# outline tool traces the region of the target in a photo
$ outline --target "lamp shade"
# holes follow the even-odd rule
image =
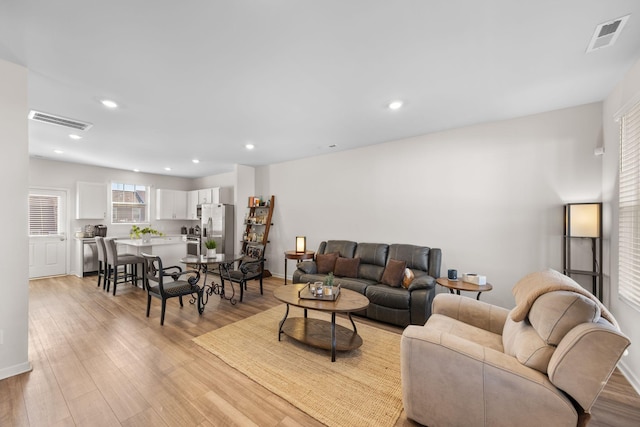
[[[590,237],[595,238],[600,237],[601,227],[601,203],[581,203],[577,204],[567,204],[565,211],[566,218],[565,218],[568,236],[577,237]]]
[[[296,239],[296,252],[298,253],[302,253],[306,252],[306,237],[304,236],[297,236]]]

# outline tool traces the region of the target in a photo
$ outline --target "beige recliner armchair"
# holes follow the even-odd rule
[[[403,333],[401,343],[401,366],[403,401],[407,417],[430,427],[447,426],[573,426],[586,424],[593,405],[630,342],[620,331],[616,321],[599,301],[571,279],[553,270],[529,274],[512,288],[517,305],[512,311],[469,298],[450,294],[438,294],[433,303],[433,314],[424,326],[408,326]]]

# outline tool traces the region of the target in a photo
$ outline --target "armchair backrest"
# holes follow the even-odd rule
[[[612,316],[601,303],[570,278],[552,270],[527,275],[514,288],[517,306],[511,312],[505,324],[502,337],[504,352],[515,357],[524,365],[546,374],[554,385],[568,394],[588,413],[630,342],[619,330]],[[600,316],[606,314],[607,319]]]
[[[245,251],[245,255],[250,258],[254,260],[260,260],[264,258],[264,245],[262,244],[248,244]]]
[[[144,280],[145,289],[149,292],[161,295],[164,293],[163,272],[164,272],[161,258],[159,256],[143,253],[141,255],[145,260],[143,281]]]

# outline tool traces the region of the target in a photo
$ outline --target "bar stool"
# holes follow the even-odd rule
[[[107,270],[108,266],[106,249],[104,241],[104,238],[100,236],[95,237],[98,255],[98,280],[97,285],[99,288],[102,280],[103,289],[106,289],[107,279]]]
[[[144,258],[133,254],[118,254],[116,242],[113,238],[104,239],[108,263],[107,270],[106,292],[109,292],[110,284],[113,283],[113,294],[115,297],[116,291],[117,283],[123,283],[130,280],[133,285],[137,287],[137,280],[142,279],[138,277],[138,264],[145,264]],[[118,268],[122,266],[122,271]],[[126,270],[129,266],[129,271]]]

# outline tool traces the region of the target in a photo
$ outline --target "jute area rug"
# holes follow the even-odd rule
[[[330,359],[330,351],[313,348],[282,335],[282,342],[277,340],[278,325],[285,312],[284,304],[195,338],[195,342],[250,378],[321,422],[329,426],[394,426],[402,410],[400,372],[400,335],[359,323],[358,318],[354,317],[359,334],[363,339],[363,345],[358,349],[345,352],[337,352],[336,361],[332,363]],[[309,316],[329,320],[331,315],[309,310]],[[289,317],[303,315],[302,309],[291,307]],[[349,320],[338,316],[337,323],[351,328]]]

